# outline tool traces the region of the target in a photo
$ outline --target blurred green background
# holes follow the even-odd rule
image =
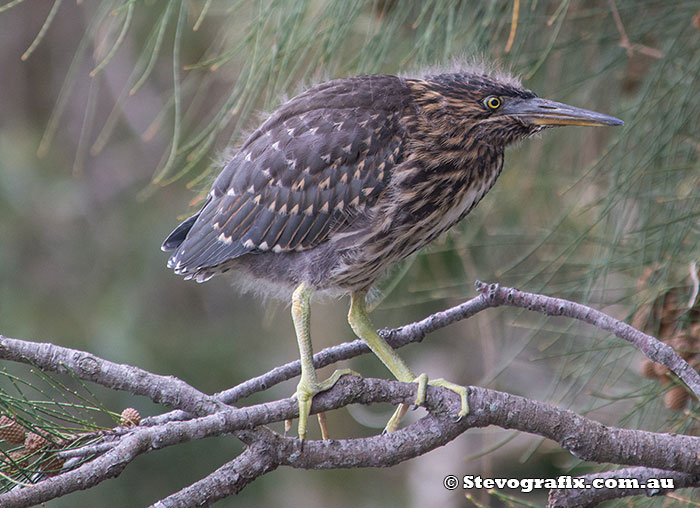
[[[503,175],[494,189],[464,222],[420,255],[373,316],[377,327],[398,326],[474,296],[473,280],[480,279],[587,302],[625,320],[676,286],[684,303],[689,295],[689,266],[700,258],[700,99],[700,5],[696,2],[659,0],[569,1],[394,0],[140,1],[53,2],[28,0],[0,5],[0,334],[21,339],[48,341],[183,379],[207,393],[221,390],[298,357],[287,306],[238,294],[224,276],[199,285],[181,280],[166,268],[160,242],[197,202],[221,166],[222,155],[284,99],[316,81],[362,73],[421,74],[426,69],[451,68],[475,58],[522,75],[524,85],[543,97],[618,116],[627,122],[623,128],[557,128],[508,151]],[[479,384],[571,408],[607,424],[666,431],[694,432],[695,407],[670,412],[662,403],[667,386],[639,376],[640,355],[625,343],[587,327],[510,309],[493,310],[448,328],[401,352],[414,371],[466,384]],[[387,470],[318,471],[276,470],[218,506],[472,506],[461,491],[445,492],[441,479],[447,474],[505,477],[550,477],[593,470],[546,441],[495,429],[474,429],[446,447]],[[242,448],[233,437],[221,437],[163,450],[139,458],[117,479],[49,503],[49,507],[88,506],[126,507],[147,505],[194,482],[232,458]],[[314,303],[311,332],[316,350],[354,337],[346,323],[346,300]],[[392,411],[389,407],[353,407],[328,415],[333,438],[377,433]],[[144,399],[94,388],[97,397],[113,412],[133,405],[145,416],[162,410]],[[375,358],[365,357],[348,363],[367,376],[389,375]],[[296,380],[252,397],[253,402],[289,396]],[[518,506],[499,494],[473,493],[482,506]],[[541,505],[547,493],[506,493]],[[30,379],[28,370],[6,364],[7,371]],[[691,327],[688,315],[680,313],[677,329]],[[654,274],[641,286],[638,280],[650,266]]]

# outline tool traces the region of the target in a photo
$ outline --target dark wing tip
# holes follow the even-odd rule
[[[197,214],[185,220],[173,230],[163,243],[161,247],[162,251],[172,251],[178,248],[183,243],[192,227],[199,216],[199,212]]]

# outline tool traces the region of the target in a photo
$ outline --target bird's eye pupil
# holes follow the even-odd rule
[[[490,109],[492,110],[496,110],[497,109],[501,106],[502,102],[500,98],[493,96],[489,96],[485,101],[486,106]]]

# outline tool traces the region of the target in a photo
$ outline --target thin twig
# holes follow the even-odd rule
[[[608,0],[609,5],[617,28],[620,35],[620,41],[618,45],[626,50],[628,57],[632,57],[635,50],[648,56],[659,59],[665,55],[662,51],[640,44],[632,44],[628,37],[614,0]]]
[[[611,332],[618,337],[631,343],[650,359],[667,367],[673,372],[700,398],[700,375],[668,345],[651,336],[640,331],[627,324],[604,313],[582,304],[563,299],[525,292],[510,287],[501,287],[497,284],[487,284],[477,280],[476,286],[478,291],[492,302],[492,306],[510,306],[522,308],[552,316],[568,317],[591,324],[603,330]]]
[[[615,488],[566,489],[550,489],[548,507],[553,508],[571,508],[585,506],[594,506],[606,500],[618,499],[631,496],[644,495],[648,497],[662,495],[671,491],[671,489],[643,488],[627,488],[619,486]],[[647,467],[631,467],[599,473],[594,473],[578,477],[585,481],[587,485],[598,479],[627,479],[635,481],[640,485],[646,485],[649,479],[671,479],[673,483],[673,489],[677,489],[700,486],[700,475]]]
[[[427,334],[474,315],[490,307],[489,301],[482,296],[478,296],[463,303],[445,310],[434,313],[422,320],[393,329],[378,330],[380,334],[395,350],[408,344],[422,341]],[[234,387],[213,395],[216,399],[227,404],[232,404],[242,399],[300,375],[301,367],[301,361],[297,360],[275,368],[262,375],[247,380]],[[361,339],[326,348],[314,355],[314,366],[318,369],[341,361],[350,359],[370,352],[369,347]],[[142,425],[151,425],[188,418],[187,413],[180,411],[174,411],[153,417],[142,420]]]
[[[392,330],[380,330],[380,334],[395,349],[414,342],[420,342],[427,334],[461,320],[466,319],[488,308],[504,305],[515,306],[552,315],[568,317],[585,321],[604,330],[613,332],[619,337],[632,342],[651,359],[668,367],[692,388],[696,395],[700,394],[700,376],[669,346],[654,338],[637,330],[626,324],[590,307],[565,300],[531,293],[525,293],[511,288],[485,284],[477,280],[477,289],[483,294],[457,306],[432,314],[424,319]],[[220,401],[229,404],[300,375],[300,360],[276,368],[264,374],[248,380],[232,388],[213,395]],[[327,348],[314,355],[314,366],[320,368],[344,360],[368,353],[369,349],[363,341],[358,340]],[[186,418],[186,414],[175,411],[144,420],[144,424],[149,425]],[[490,298],[488,289],[492,286],[496,287],[498,298]],[[517,302],[509,300],[507,294],[518,294]]]

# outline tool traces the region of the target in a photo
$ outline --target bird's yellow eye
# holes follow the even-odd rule
[[[485,106],[491,110],[496,110],[501,107],[502,103],[502,101],[499,97],[495,96],[488,96],[484,101]]]

